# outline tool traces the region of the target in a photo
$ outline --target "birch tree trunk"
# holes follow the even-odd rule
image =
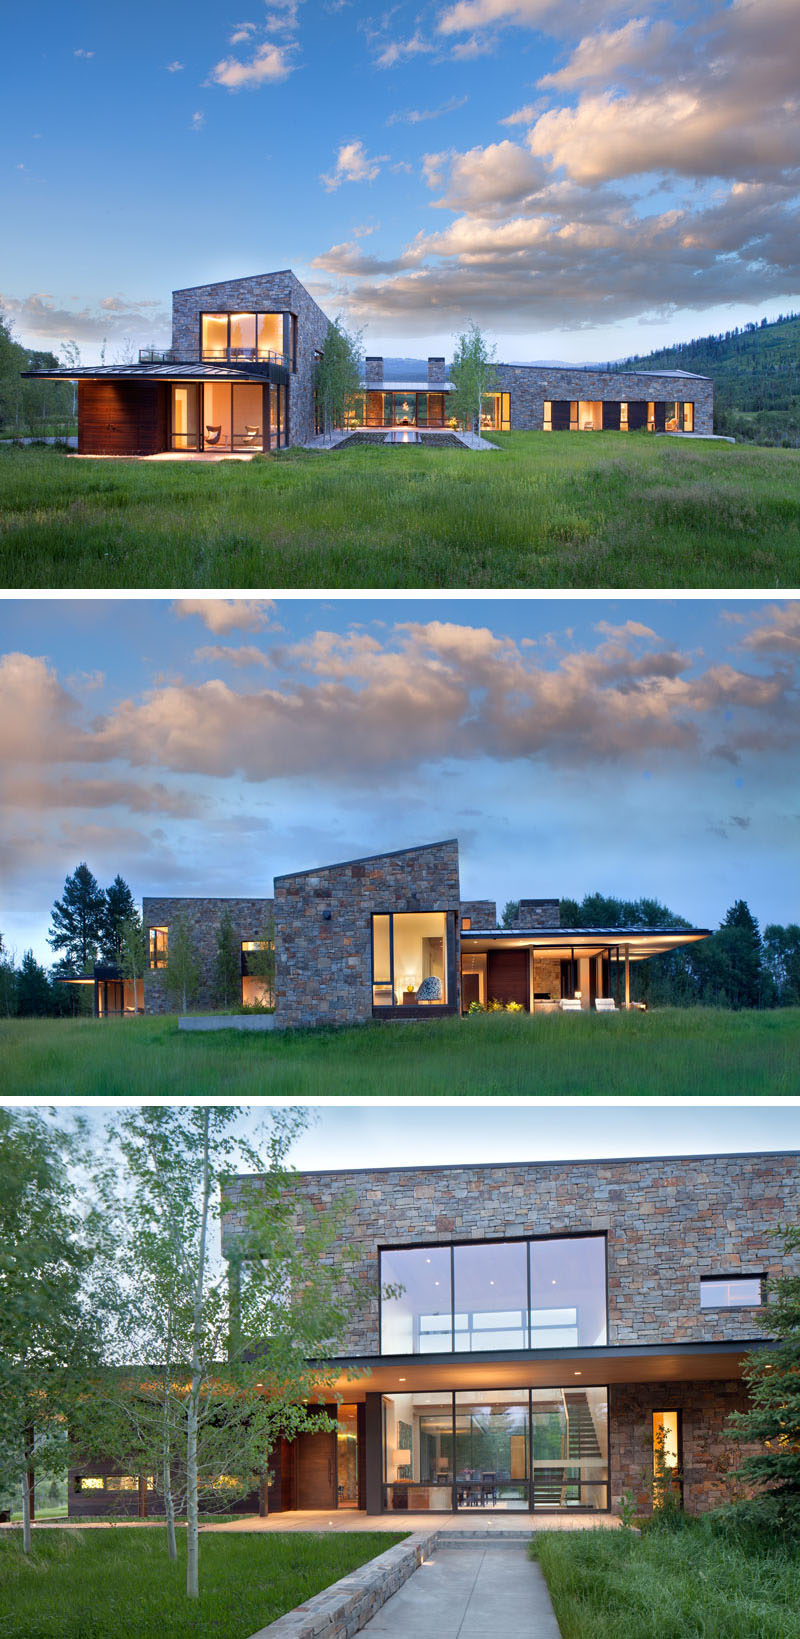
[[[197,1447],[199,1399],[202,1380],[201,1350],[205,1264],[210,1188],[209,1145],[209,1110],[203,1112],[203,1177],[197,1273],[193,1309],[191,1385],[187,1408],[187,1449],[186,1472],[187,1500],[187,1595],[191,1598],[199,1598],[198,1547],[198,1490]]]
[[[23,1553],[29,1554],[31,1550],[31,1529],[29,1475],[27,1465],[23,1472],[22,1485],[22,1520],[23,1542]]]
[[[171,1486],[171,1447],[169,1427],[169,1381],[171,1369],[172,1329],[170,1317],[168,1328],[166,1359],[166,1372],[163,1399],[162,1450],[163,1490],[167,1536],[168,1556],[171,1561],[177,1560],[174,1503]]]

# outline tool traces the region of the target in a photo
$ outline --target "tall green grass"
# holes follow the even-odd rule
[[[675,1534],[653,1533],[640,1538],[626,1532],[541,1533],[531,1548],[541,1565],[564,1639],[800,1639],[800,1556],[777,1549],[772,1553],[750,1554],[713,1537],[702,1521]]]
[[[534,587],[793,586],[800,580],[800,451],[680,442],[635,435],[515,434],[497,434],[498,450],[488,453],[426,448],[361,448],[323,453],[294,450],[246,463],[192,464],[77,460],[49,449],[0,451],[0,584],[10,587]]]
[[[75,1096],[221,1095],[232,1100],[269,1095],[316,1099],[329,1096],[558,1094],[659,1096],[692,1094],[720,1097],[797,1093],[800,1056],[800,1009],[737,1013],[698,1008],[611,1015],[478,1015],[464,1019],[370,1024],[348,1029],[255,1034],[227,1031],[205,1035],[179,1032],[175,1017],[128,1020],[11,1020],[0,1022],[0,1082],[6,1095]]]
[[[185,1533],[178,1532],[178,1564],[168,1561],[163,1531],[156,1528],[115,1527],[88,1531],[56,1529],[34,1533],[32,1555],[22,1555],[19,1532],[0,1532],[0,1639],[243,1639],[402,1539],[404,1534],[370,1533],[233,1533],[200,1537],[200,1601],[191,1603],[185,1596]]]

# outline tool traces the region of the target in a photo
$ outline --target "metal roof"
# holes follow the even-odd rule
[[[130,380],[148,381],[153,380],[173,381],[180,380],[215,380],[264,382],[270,379],[270,371],[279,371],[288,375],[288,368],[274,363],[250,363],[242,365],[206,363],[198,361],[191,363],[140,364],[35,370],[21,372],[24,377],[77,380],[81,379]]]

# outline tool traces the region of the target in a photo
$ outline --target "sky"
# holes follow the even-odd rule
[[[19,958],[28,947],[45,963],[50,911],[68,873],[85,860],[104,887],[119,873],[141,895],[271,896],[273,875],[455,836],[459,839],[463,898],[581,897],[588,892],[654,897],[698,926],[716,927],[736,898],[745,898],[762,924],[798,920],[800,812],[798,674],[800,663],[800,601],[747,598],[386,598],[177,599],[7,598],[0,607],[0,933]]]
[[[605,361],[792,309],[800,290],[800,38],[796,0],[475,0],[401,0],[382,9],[360,0],[260,0],[236,13],[200,0],[140,1],[135,10],[91,0],[69,7],[41,0],[4,17],[0,96],[0,220],[5,224],[0,303],[26,345],[55,349],[75,339],[85,363],[121,360],[140,344],[168,342],[171,289],[291,266],[329,314],[365,331],[366,351],[389,354],[443,352],[472,317],[496,340],[499,359]]]

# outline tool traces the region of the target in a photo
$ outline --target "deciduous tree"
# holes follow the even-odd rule
[[[183,1013],[187,1012],[188,1005],[196,999],[200,982],[200,966],[191,932],[185,916],[177,916],[170,927],[166,969],[164,973],[164,982],[167,995],[173,1000]]]
[[[329,323],[320,360],[317,365],[315,387],[326,436],[330,438],[334,429],[344,427],[348,413],[361,390],[362,356],[362,333],[348,331],[339,317]]]
[[[216,994],[223,1007],[228,1007],[235,1001],[241,1001],[241,943],[235,931],[229,909],[225,906],[217,930],[214,969],[214,982]]]
[[[456,346],[449,373],[454,388],[448,398],[448,408],[464,426],[473,428],[479,435],[481,431],[483,401],[491,393],[497,390],[497,376],[495,366],[496,347],[489,343],[475,321],[470,321],[467,330],[457,338]]]

